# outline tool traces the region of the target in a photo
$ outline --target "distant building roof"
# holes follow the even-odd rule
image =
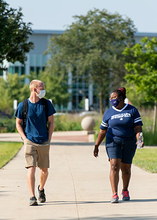
[[[64,31],[62,30],[33,30],[33,34],[63,34]]]
[[[35,30],[34,28],[33,33],[34,34],[63,34],[65,30],[39,30],[41,29]],[[136,31],[135,36],[140,37],[148,36],[149,37],[157,37],[157,33],[145,32],[137,32]]]
[[[145,37],[143,36],[152,37],[157,37],[157,33],[145,32],[137,32],[136,31],[135,36],[140,37]]]

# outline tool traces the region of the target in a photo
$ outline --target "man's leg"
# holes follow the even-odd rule
[[[48,141],[40,145],[40,147],[38,149],[38,165],[40,169],[40,185],[38,187],[38,198],[40,202],[45,202],[46,200],[45,192],[44,188],[48,175],[49,160],[49,156],[50,142]]]
[[[43,190],[45,184],[48,176],[48,168],[40,168],[40,188],[38,189]]]
[[[40,185],[39,185],[37,190],[38,192],[38,197],[39,201],[43,203],[44,202],[46,201],[46,197],[44,187],[45,184],[48,176],[48,168],[40,168]]]
[[[36,196],[35,195],[35,174],[36,168],[34,165],[33,167],[29,167],[28,170],[27,177],[27,181],[31,196],[32,197]]]

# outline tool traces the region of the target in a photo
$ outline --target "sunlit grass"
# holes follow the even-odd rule
[[[149,148],[137,149],[135,156],[133,160],[133,164],[149,172],[153,173],[157,173],[157,148],[155,147],[151,147]]]
[[[17,153],[21,147],[22,147],[23,143],[13,142],[0,142],[0,168],[1,168],[13,158]]]

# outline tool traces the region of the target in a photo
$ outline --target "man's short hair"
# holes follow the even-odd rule
[[[32,91],[33,88],[38,88],[39,87],[39,83],[44,83],[40,80],[33,80],[30,82],[30,86],[28,87],[30,87],[30,91]]]

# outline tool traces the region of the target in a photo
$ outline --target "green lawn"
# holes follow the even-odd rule
[[[13,142],[0,142],[0,168],[1,168],[15,156],[21,147],[22,147],[23,143]]]
[[[137,149],[133,162],[133,164],[149,172],[153,173],[157,173],[157,148],[155,147],[148,147],[150,148]]]

